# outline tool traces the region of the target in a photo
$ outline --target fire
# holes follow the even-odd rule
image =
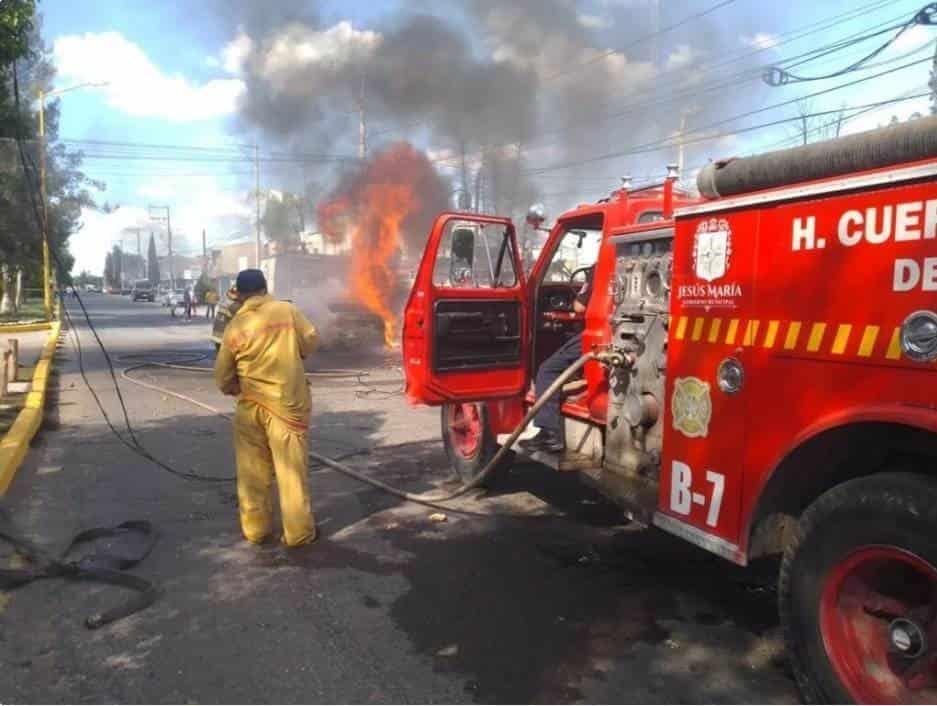
[[[429,220],[439,211],[440,197],[444,206],[446,189],[425,156],[407,143],[397,143],[377,155],[361,169],[343,182],[329,198],[317,206],[319,229],[332,241],[341,241],[346,233],[350,235],[351,255],[349,293],[357,302],[383,319],[385,344],[390,347],[397,338],[399,318],[395,310],[395,297],[398,292],[398,262],[408,236],[412,239],[415,234],[425,237]]]
[[[397,283],[397,278],[394,260],[401,247],[401,222],[419,204],[409,184],[374,183],[367,186],[363,193],[365,208],[360,210],[352,235],[351,294],[371,311],[379,315],[384,322],[385,345],[391,346],[396,338],[397,317],[391,308],[390,297]]]

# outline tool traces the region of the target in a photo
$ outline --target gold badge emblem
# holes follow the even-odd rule
[[[693,438],[706,437],[712,413],[712,407],[709,384],[695,377],[678,378],[675,382],[671,405],[673,417],[673,426],[688,437]]]

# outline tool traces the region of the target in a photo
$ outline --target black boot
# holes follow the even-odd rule
[[[528,452],[538,450],[550,435],[549,429],[540,429],[534,437],[520,441],[519,445],[523,450]]]
[[[563,451],[565,448],[565,444],[561,435],[557,432],[547,429],[541,429],[536,436],[530,439],[521,441],[519,444],[524,451],[531,452],[541,450],[556,453]]]
[[[542,450],[553,453],[559,453],[565,451],[565,441],[562,434],[558,432],[550,431],[542,443],[540,447]]]

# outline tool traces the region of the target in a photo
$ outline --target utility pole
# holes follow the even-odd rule
[[[931,91],[931,115],[937,115],[937,45],[935,45],[935,51],[931,71],[930,79],[928,84]]]
[[[145,277],[146,266],[146,262],[142,255],[141,236],[141,228],[137,227],[135,228],[129,228],[128,230],[136,232],[137,246],[137,252],[143,264],[144,270],[144,275]]]
[[[686,113],[682,111],[681,116],[679,137],[678,150],[678,157],[677,162],[679,171],[682,175],[684,169],[685,155],[684,139],[686,127]]]
[[[46,184],[46,156],[44,108],[45,93],[40,89],[38,94],[39,102],[39,172],[41,211],[42,248],[43,262],[43,290],[44,312],[47,319],[51,320],[52,312],[50,254],[48,238]]]
[[[365,84],[364,77],[362,75],[358,102],[359,122],[359,159],[363,162],[367,156],[367,130],[366,117],[365,94]]]
[[[152,211],[165,211],[165,220],[167,227],[168,253],[170,288],[171,292],[175,289],[174,282],[173,254],[172,247],[172,237],[170,211],[170,206],[151,206],[149,208],[151,220],[163,221],[163,216],[154,216]]]
[[[203,267],[202,268],[203,274],[207,275],[208,266],[208,262],[206,242],[206,232],[204,228],[202,230]]]
[[[109,82],[87,82],[78,85],[46,92],[40,88],[37,95],[39,106],[39,171],[41,210],[41,221],[40,228],[42,233],[44,310],[47,318],[51,319],[52,309],[52,278],[49,242],[46,185],[46,148],[44,110],[44,102],[47,97],[60,95],[67,92],[87,87],[98,87],[108,85]]]
[[[259,145],[255,144],[254,149],[255,175],[256,201],[256,233],[255,252],[256,268],[260,270],[261,262],[261,216],[260,197],[260,172]]]
[[[467,146],[463,139],[460,143],[461,157],[461,164],[460,168],[461,174],[461,201],[459,204],[459,210],[468,211],[471,207],[471,195],[469,191],[468,177],[467,158],[466,152]]]

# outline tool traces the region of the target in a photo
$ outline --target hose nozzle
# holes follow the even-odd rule
[[[635,354],[613,349],[608,349],[596,352],[595,357],[603,364],[612,367],[617,368],[632,367],[637,359]]]

